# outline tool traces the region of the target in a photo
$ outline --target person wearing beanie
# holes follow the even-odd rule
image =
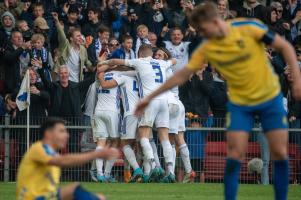
[[[8,11],[6,11],[1,15],[1,19],[0,36],[0,46],[1,48],[5,48],[7,46],[7,42],[8,42],[11,36],[12,31],[15,26],[15,19],[13,15]]]

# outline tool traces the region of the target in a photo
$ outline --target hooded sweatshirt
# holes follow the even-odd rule
[[[14,17],[11,12],[7,11],[3,13],[1,17],[1,23],[5,32],[8,36],[10,36],[13,29],[14,27],[15,29],[15,24],[16,22]],[[4,27],[4,21],[3,21],[6,16],[10,17],[12,20],[12,26],[10,27]]]
[[[265,7],[261,5],[261,4],[257,2],[255,5],[256,6],[250,7],[245,1],[243,5],[243,6],[238,12],[238,17],[255,18],[262,20],[264,20],[264,11]]]

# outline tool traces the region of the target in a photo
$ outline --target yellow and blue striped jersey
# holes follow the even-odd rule
[[[56,199],[58,194],[58,188],[61,171],[59,167],[53,166],[48,164],[52,157],[56,155],[56,152],[49,146],[40,142],[35,142],[30,148],[24,156],[22,160],[18,171],[17,182],[17,189],[16,194],[18,200],[31,200],[36,199],[39,197],[44,197],[48,199]]]
[[[195,71],[201,68],[206,60],[222,74],[227,81],[230,101],[235,104],[248,106],[260,104],[273,98],[280,93],[280,85],[278,81],[278,77],[274,72],[272,67],[266,54],[264,44],[272,44],[275,35],[263,24],[257,20],[243,19],[235,19],[237,20],[228,21],[227,24],[230,30],[229,34],[225,37],[221,39],[211,39],[203,42],[196,50],[193,54],[187,66],[190,69]]]

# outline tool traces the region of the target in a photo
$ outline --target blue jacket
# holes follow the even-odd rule
[[[110,59],[114,58],[121,59],[125,59],[125,49],[122,47],[118,49],[111,54]],[[135,58],[135,54],[133,50],[131,48],[130,53],[130,59],[134,59]]]

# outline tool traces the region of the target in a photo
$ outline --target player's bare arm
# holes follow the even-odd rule
[[[138,103],[135,111],[135,115],[139,116],[143,114],[143,112],[148,105],[151,100],[157,96],[167,91],[176,86],[184,84],[189,78],[193,72],[193,71],[189,69],[186,67],[185,67],[177,72],[161,86],[155,91],[151,94],[143,99]]]
[[[294,49],[289,42],[288,42],[284,39],[278,35],[276,35],[274,40],[272,44],[271,45],[274,49],[280,52],[285,60],[290,69],[290,75],[292,79],[292,89],[293,95],[295,99],[301,99],[301,75],[297,60],[297,57]]]
[[[108,89],[113,88],[118,86],[118,85],[117,81],[113,79],[109,80],[105,80],[104,75],[104,73],[102,72],[100,73],[99,73],[97,78],[98,78],[99,81],[102,88],[104,89]]]
[[[105,148],[100,151],[94,151],[85,153],[73,154],[62,155],[56,156],[51,159],[48,164],[57,166],[62,167],[69,167],[79,165],[86,163],[91,160],[98,158],[109,159],[113,159],[118,157],[119,156],[119,152],[117,149],[113,148]]]

